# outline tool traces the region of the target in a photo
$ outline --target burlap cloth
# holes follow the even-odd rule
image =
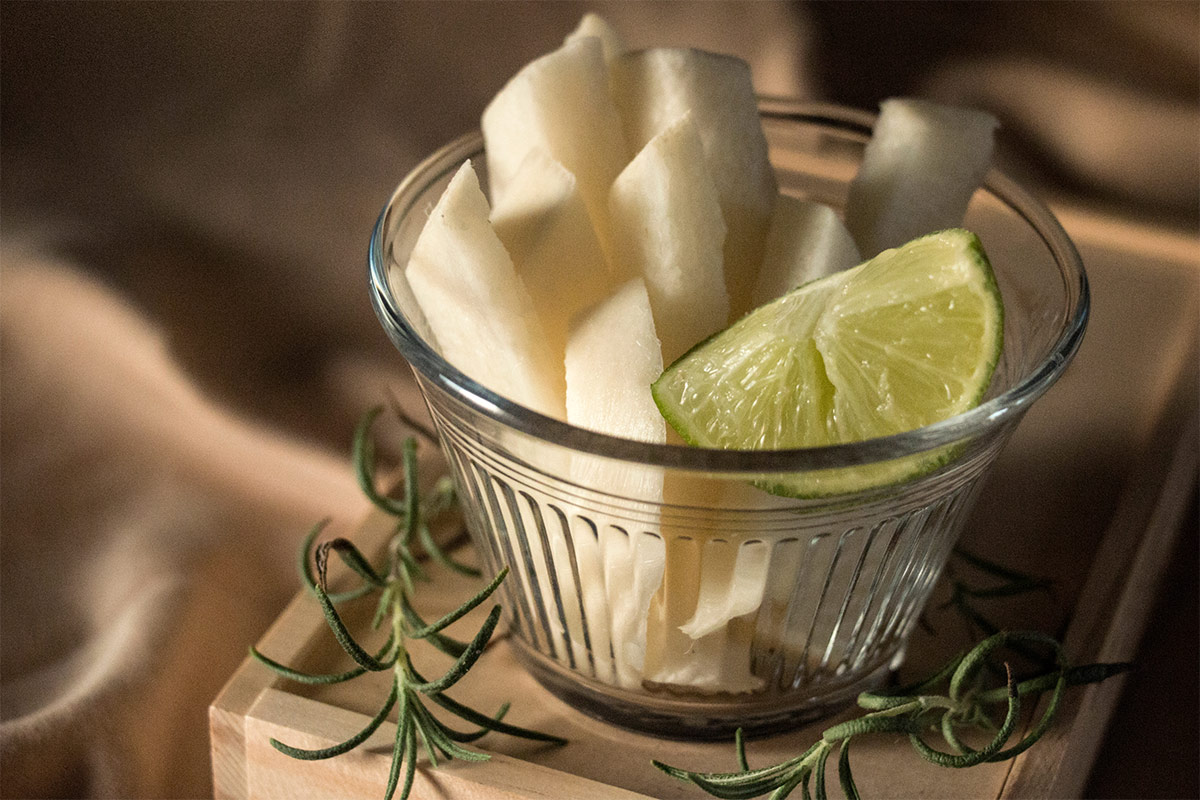
[[[391,390],[417,408],[407,368],[387,343],[366,299],[365,250],[370,227],[387,194],[419,157],[472,126],[486,101],[521,64],[555,45],[585,9],[573,4],[4,4],[2,16],[2,265],[0,339],[0,532],[0,788],[5,797],[190,797],[210,794],[206,707],[247,649],[296,589],[292,557],[300,535],[323,516],[348,531],[366,512],[347,465],[350,432],[357,416]],[[1004,120],[1001,163],[1050,195],[1194,228],[1197,202],[1198,8],[1195,4],[754,4],[598,4],[635,45],[692,44],[739,54],[752,62],[760,91],[870,106],[888,94],[915,93],[988,107]],[[400,433],[385,430],[385,452]]]

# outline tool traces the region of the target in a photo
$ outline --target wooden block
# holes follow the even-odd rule
[[[1189,237],[1060,209],[1060,218],[1082,252],[1093,288],[1093,313],[1083,348],[1063,378],[1029,413],[993,471],[964,539],[972,549],[1018,569],[1056,579],[1055,593],[997,605],[1001,625],[1057,632],[1074,662],[1134,660],[1163,570],[1196,487],[1200,411],[1196,392],[1200,317],[1200,245]],[[432,771],[421,762],[414,798],[696,798],[708,795],[659,773],[649,763],[653,757],[687,768],[734,769],[732,744],[669,741],[612,727],[565,705],[525,674],[501,639],[452,693],[487,712],[512,699],[510,721],[568,737],[570,744],[559,748],[489,733],[479,744],[495,757],[484,763],[450,763]],[[357,732],[386,696],[388,676],[377,674],[336,686],[308,687],[277,679],[262,665],[246,660],[209,708],[216,798],[382,797],[391,758],[391,722],[356,752],[325,761],[300,763],[271,748],[271,736],[297,746],[324,747]],[[854,745],[855,774],[864,797],[1042,798],[1080,795],[1124,680],[1070,690],[1050,733],[1033,748],[1010,762],[952,771],[920,761],[903,738],[870,737]],[[300,593],[257,645],[265,653],[298,669],[344,670],[348,662],[331,637],[314,599]],[[966,642],[962,626],[950,611],[929,613],[938,634],[916,633],[901,677],[922,676]],[[793,732],[750,742],[750,765],[764,766],[801,753],[829,725],[853,715],[852,711]],[[417,601],[430,617],[451,609],[473,592],[471,581],[441,572]],[[391,532],[387,520],[373,515],[352,538],[366,553],[378,555]],[[370,609],[357,609],[346,616],[360,625]]]

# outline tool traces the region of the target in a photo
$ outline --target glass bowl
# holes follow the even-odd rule
[[[538,681],[574,707],[607,721],[675,738],[719,738],[742,726],[749,734],[784,729],[832,712],[883,680],[903,657],[905,644],[955,543],[991,464],[1023,414],[1060,376],[1082,340],[1088,312],[1087,281],[1080,258],[1061,226],[1041,203],[994,169],[972,199],[963,225],[979,235],[992,262],[1005,305],[1004,348],[986,399],[970,411],[915,431],[851,444],[781,451],[722,451],[635,442],[582,429],[524,408],[490,391],[449,364],[429,345],[402,270],[430,211],[461,162],[470,158],[487,186],[481,134],[470,134],[444,147],[413,170],[390,197],[371,236],[369,262],[371,301],[387,334],[410,364],[433,419],[473,538],[488,571],[511,568],[501,592],[516,654]],[[760,112],[781,191],[842,208],[871,130],[872,115],[832,106],[763,99]],[[752,488],[799,476],[828,490],[826,498],[788,500]],[[897,482],[889,466],[916,461],[935,465]],[[846,474],[881,476],[845,491]]]

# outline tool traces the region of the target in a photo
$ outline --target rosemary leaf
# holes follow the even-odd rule
[[[943,739],[959,754],[967,753],[970,748],[961,741],[958,737],[956,727],[957,720],[955,714],[951,711],[947,711],[942,717],[940,726]],[[998,728],[993,731],[993,737],[999,730]]]
[[[839,781],[842,791],[846,796],[846,800],[860,800],[860,795],[853,777],[849,759],[850,745],[850,739],[842,740],[840,748],[838,765]]]
[[[491,757],[487,754],[468,750],[457,743],[452,731],[443,723],[437,719],[423,706],[414,707],[416,713],[419,727],[427,732],[430,737],[448,758],[470,761],[486,761]]]
[[[487,586],[457,609],[443,616],[436,621],[405,632],[408,637],[420,639],[441,631],[461,618],[487,600],[495,591],[506,577],[509,569],[505,566]]]
[[[1116,663],[1098,663],[1072,667],[1064,672],[1067,687],[1100,682],[1114,676],[1135,669],[1133,662],[1118,662]],[[1057,671],[1023,681],[1017,684],[1018,694],[1022,697],[1040,694],[1054,689],[1060,677]],[[978,702],[984,704],[1002,702],[1006,696],[1007,687],[1000,687],[977,693]]]
[[[827,800],[827,795],[825,779],[825,769],[828,756],[831,751],[832,747],[826,747],[821,749],[814,772],[815,785],[814,789],[817,800]]]
[[[345,625],[334,606],[322,588],[318,587],[317,597],[327,622],[339,644],[348,655],[360,666],[369,671],[381,671],[389,668],[393,665],[386,660],[382,661],[374,657],[359,645]]]
[[[417,445],[416,440],[410,437],[405,439],[402,448],[403,482],[404,491],[403,500],[404,513],[401,515],[411,530],[418,526],[421,515],[419,505],[419,483],[417,475]]]
[[[464,732],[457,731],[446,725],[447,733],[451,738],[461,742],[468,743],[475,741],[487,734],[493,728],[485,726],[481,726],[474,731]],[[492,718],[495,722],[499,722],[507,713],[510,707],[510,703],[502,703],[500,708]]]
[[[421,740],[421,744],[425,752],[431,768],[436,769],[439,765],[438,748],[424,728],[417,726],[417,730]]]
[[[860,707],[870,710],[880,710],[910,703],[915,695],[919,695],[949,679],[958,668],[968,651],[963,650],[934,674],[929,677],[908,685],[891,689],[882,689],[871,692],[864,692],[858,696],[857,702]]]
[[[418,539],[428,554],[439,564],[453,571],[469,576],[476,577],[481,574],[479,570],[469,565],[456,561],[439,546],[433,538],[428,525],[421,525],[417,526]]]
[[[800,786],[804,800],[811,800],[811,796],[809,792],[809,780],[812,773],[810,768],[804,767],[789,779],[783,782],[771,795],[771,800],[782,800],[790,795],[793,790],[798,786]]]
[[[860,735],[885,733],[910,734],[921,733],[926,727],[920,716],[881,716],[873,714],[843,722],[824,731],[822,735],[822,740],[830,743],[847,740]]]
[[[376,587],[381,588],[386,586],[386,580],[376,573],[359,549],[347,539],[339,537],[322,543],[318,548],[318,560],[327,559],[329,550],[335,551],[347,566],[366,581]]]
[[[407,798],[410,794],[414,781],[415,775],[417,752],[415,735],[411,727],[407,730],[404,742],[404,758],[406,766],[404,781],[401,792],[401,798]]]
[[[406,590],[409,595],[415,592],[414,580],[429,581],[429,576],[417,559],[408,550],[406,546],[398,549],[399,562],[405,567],[400,574]]]
[[[1023,752],[1039,740],[1049,728],[1060,704],[1063,692],[1066,686],[1066,676],[1061,670],[1045,711],[1039,721],[1031,731],[1016,745],[1007,749],[996,752],[989,760],[1004,760],[1015,756]],[[1019,696],[1014,686],[1010,691],[1012,696]]]
[[[765,782],[743,784],[724,784],[711,780],[707,775],[696,773],[688,773],[688,779],[699,788],[708,793],[723,800],[744,800],[757,797],[774,788],[778,784]]]
[[[401,793],[401,798],[407,798],[411,790],[411,786],[415,773],[415,753],[410,753],[409,742],[412,738],[411,720],[408,715],[402,713],[397,729],[393,747],[392,761],[385,793],[385,800],[392,800],[399,782],[401,766],[407,765],[404,788]]]
[[[264,655],[252,646],[249,653],[253,658],[271,669],[281,676],[300,683],[314,685],[320,685],[340,683],[364,674],[367,670],[361,666],[341,673],[317,674],[302,672],[288,667]],[[390,635],[375,657],[382,663],[390,664],[386,657],[395,641]]]
[[[550,734],[514,725],[500,721],[500,715],[493,717],[484,714],[441,693],[432,693],[427,696],[430,700],[466,721],[481,725],[489,730],[529,740],[542,741],[557,745],[567,744],[567,739]]]
[[[304,584],[311,593],[316,593],[316,583],[310,567],[310,556],[315,540],[331,521],[328,517],[313,525],[303,540],[299,553],[298,569]]]
[[[914,748],[925,759],[941,766],[951,768],[964,768],[982,763],[998,752],[1014,731],[1019,720],[1020,702],[1010,671],[1009,678],[1008,709],[1004,722],[991,741],[979,751],[965,748],[966,752],[959,754],[951,754],[932,748],[916,733],[910,733],[910,740]]]
[[[382,592],[377,604],[376,609],[371,622],[371,629],[378,629],[385,619],[391,613],[393,596],[398,587],[393,583],[389,583]]]
[[[329,525],[330,521],[327,517],[312,527],[304,539],[298,554],[298,570],[305,587],[315,595],[317,591],[316,582],[309,565],[309,561],[313,548],[313,544],[318,535]],[[365,583],[360,586],[345,592],[328,594],[331,601],[334,605],[361,597],[375,590],[375,586],[369,583]]]
[[[392,690],[382,707],[363,729],[343,742],[329,747],[315,750],[310,750],[293,747],[273,738],[269,741],[276,749],[294,758],[302,760],[317,760],[331,758],[350,751],[370,737],[380,726],[397,701],[398,685],[393,681]]]
[[[822,745],[821,741],[817,742],[801,755],[781,763],[760,769],[728,773],[704,773],[682,770],[656,760],[651,763],[670,776],[694,783],[715,796],[725,798],[748,798],[757,797],[779,786],[795,768],[802,766]]]
[[[501,607],[497,605],[492,610],[476,635],[463,653],[442,677],[428,682],[419,682],[412,684],[414,689],[424,694],[439,693],[451,687],[460,680],[481,656],[497,625],[501,614]]]
[[[391,515],[403,518],[408,516],[408,509],[407,505],[385,496],[376,489],[374,441],[370,437],[370,432],[375,420],[383,410],[383,406],[377,406],[368,411],[357,426],[354,437],[352,451],[352,459],[355,466],[355,472],[360,488],[369,501],[377,507]]]
[[[408,636],[424,640],[441,652],[456,659],[467,649],[469,644],[437,632],[432,632],[420,637],[416,637],[406,632]],[[410,604],[406,603],[401,606],[404,620],[410,629],[420,630],[429,626]]]

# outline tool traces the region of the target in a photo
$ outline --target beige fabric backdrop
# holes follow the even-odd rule
[[[240,4],[8,4],[3,8],[0,341],[0,793],[7,797],[189,797],[210,794],[205,707],[294,589],[293,551],[303,531],[324,515],[345,532],[365,513],[345,456],[353,422],[389,388],[414,401],[405,366],[386,341],[366,300],[364,255],[370,226],[389,191],[422,154],[475,125],[486,99],[523,63],[554,46],[588,7],[566,3]],[[637,44],[691,44],[736,53],[752,62],[760,91],[870,105],[884,95],[908,91],[988,107],[1003,119],[1002,163],[1055,197],[1195,229],[1198,186],[1198,6],[1192,3],[986,4],[676,4],[596,4]]]

